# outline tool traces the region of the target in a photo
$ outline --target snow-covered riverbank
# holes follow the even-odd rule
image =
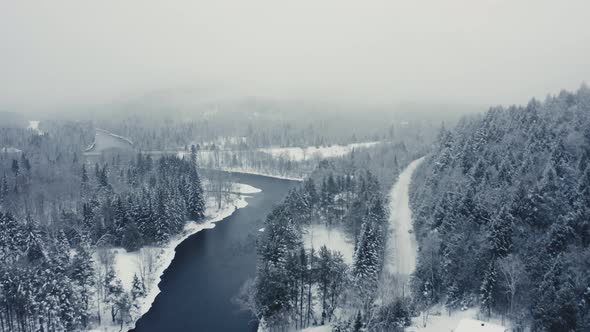
[[[151,247],[129,253],[121,248],[115,248],[110,250],[114,255],[113,265],[116,273],[126,291],[130,290],[134,275],[140,276],[146,271],[145,255],[151,255],[153,259],[151,271],[146,278],[146,285],[147,295],[136,304],[137,310],[133,312],[131,322],[124,325],[123,330],[134,328],[136,320],[149,310],[156,297],[160,292],[158,284],[162,275],[175,257],[175,248],[182,242],[190,236],[206,229],[211,229],[215,227],[215,223],[229,216],[238,209],[248,206],[247,199],[253,194],[261,192],[261,190],[250,185],[235,183],[232,188],[241,195],[232,195],[232,200],[224,204],[221,209],[217,209],[215,199],[210,197],[207,201],[206,216],[204,221],[199,223],[193,222],[188,222],[185,227],[183,233],[173,238],[164,247]],[[112,323],[107,311],[103,310],[102,326],[95,326],[89,331],[100,331],[105,332],[120,331],[121,326]]]
[[[304,179],[300,177],[295,177],[285,176],[271,172],[265,172],[256,170],[252,168],[242,167],[225,167],[221,169],[224,171],[231,172],[248,174],[257,175],[274,178],[293,181],[303,181]]]

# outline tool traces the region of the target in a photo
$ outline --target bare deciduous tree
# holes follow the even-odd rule
[[[522,281],[524,274],[524,270],[522,261],[518,257],[513,254],[509,254],[504,258],[499,261],[499,266],[503,276],[505,285],[506,286],[508,299],[510,303],[510,317],[513,318],[514,301],[518,288]]]

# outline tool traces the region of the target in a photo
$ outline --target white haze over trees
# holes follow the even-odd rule
[[[397,1],[274,1],[270,0],[236,1],[101,1],[56,0],[52,1],[0,1],[0,109],[26,110],[82,106],[162,90],[188,91],[198,97],[255,95],[263,97],[327,99],[368,103],[383,103],[405,101],[436,102],[457,102],[475,104],[523,104],[532,96],[540,97],[563,88],[572,90],[589,77],[590,37],[587,21],[590,4],[583,0],[560,2],[545,0],[507,1],[503,0]]]
[[[476,331],[502,330],[543,332],[590,331],[590,131],[590,55],[589,2],[537,0],[332,0],[168,1],[0,0],[0,332],[59,331],[119,331],[135,325],[140,330],[232,330],[257,328],[261,332],[289,331],[382,332]],[[190,265],[182,258],[185,245],[198,245],[190,254],[206,258]],[[209,238],[189,236],[224,220],[223,227],[209,231]],[[195,291],[194,285],[205,285],[211,293]]]

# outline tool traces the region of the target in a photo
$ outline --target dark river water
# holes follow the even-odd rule
[[[232,301],[242,285],[246,280],[255,276],[256,264],[256,252],[255,243],[266,216],[285,196],[290,188],[295,186],[297,182],[254,175],[233,173],[233,181],[248,184],[261,189],[260,193],[254,194],[247,201],[249,206],[237,210],[230,216],[216,223],[215,228],[199,232],[191,236],[177,246],[175,256],[171,264],[165,271],[159,284],[160,292],[149,311],[139,319],[133,331],[152,331],[156,332],[177,331],[256,331],[258,323],[248,312],[242,311]]]

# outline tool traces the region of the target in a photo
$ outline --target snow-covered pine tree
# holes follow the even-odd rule
[[[96,281],[93,261],[87,239],[83,238],[78,247],[75,255],[72,260],[71,269],[71,277],[79,297],[78,308],[82,326],[87,328],[91,315],[91,311],[90,300],[93,293],[93,287]]]
[[[143,283],[138,277],[135,273],[132,281],[132,285],[130,293],[133,301],[137,300],[138,298],[145,297],[146,295],[145,285]]]
[[[105,299],[107,303],[111,306],[111,313],[112,323],[116,322],[117,314],[119,314],[119,310],[118,305],[121,298],[125,293],[120,279],[116,275],[112,266],[107,271],[104,281],[105,293]]]
[[[491,249],[492,257],[497,258],[505,257],[511,250],[512,246],[513,220],[508,208],[503,207],[498,214],[493,217],[491,223],[488,235],[488,239]]]
[[[156,211],[154,218],[154,238],[155,242],[160,244],[165,243],[170,239],[171,234],[169,214],[170,210],[168,206],[168,198],[167,194],[164,189],[159,189],[155,197]]]
[[[354,257],[352,272],[354,283],[363,307],[366,312],[376,291],[377,283],[380,270],[381,260],[381,248],[380,237],[377,233],[376,225],[368,219],[363,222],[360,238]]]
[[[590,164],[588,164],[584,170],[581,177],[579,178],[578,183],[574,197],[574,206],[575,210],[574,223],[576,232],[580,238],[583,247],[588,247],[590,244]]]
[[[110,231],[115,238],[118,245],[121,245],[123,237],[124,231],[126,227],[130,220],[128,215],[127,208],[123,202],[122,196],[117,196],[114,206],[113,227]]]
[[[192,168],[190,174],[188,184],[188,199],[186,203],[187,215],[190,220],[199,221],[204,218],[205,208],[205,199],[199,175],[198,174],[196,168]]]
[[[490,314],[495,302],[495,298],[496,288],[498,280],[498,276],[497,271],[495,264],[495,259],[489,265],[487,270],[485,271],[480,289],[480,293],[482,309],[486,310],[488,317]]]

